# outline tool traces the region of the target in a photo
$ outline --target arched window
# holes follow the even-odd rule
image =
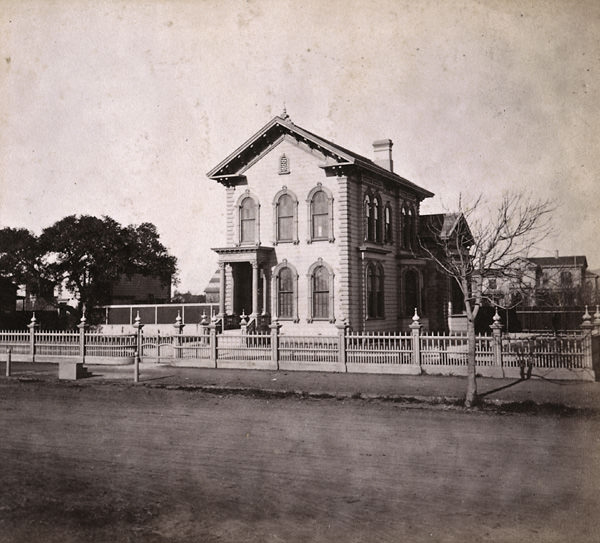
[[[367,271],[367,314],[368,318],[384,318],[384,280],[383,269],[381,265],[373,264],[369,264]]]
[[[319,266],[313,271],[313,319],[325,319],[329,317],[329,275],[325,267]]]
[[[412,208],[405,206],[402,210],[402,217],[403,221],[402,228],[402,244],[405,249],[410,249],[413,245],[413,238],[415,226],[414,225],[414,220]]]
[[[281,320],[291,320],[298,321],[298,312],[297,308],[298,292],[297,284],[298,276],[296,269],[284,259],[283,262],[274,268],[273,273],[272,292],[274,293],[272,310],[275,317]]]
[[[289,194],[283,194],[279,199],[276,207],[277,215],[277,241],[291,241],[295,238],[294,233],[294,201]]]
[[[373,224],[371,210],[371,201],[369,195],[366,195],[364,201],[364,211],[365,229],[365,233],[364,237],[365,241],[369,241],[373,239]]]
[[[333,270],[319,258],[319,261],[311,266],[308,273],[310,287],[309,298],[309,322],[316,320],[329,320],[329,322],[334,322],[334,309],[333,304],[334,300],[333,277]]]
[[[256,217],[257,211],[255,201],[250,197],[246,197],[242,202],[240,206],[240,243],[256,243]]]
[[[405,302],[404,307],[404,313],[408,318],[414,314],[415,308],[419,311],[419,280],[417,272],[414,270],[407,270],[404,275],[404,298]]]
[[[373,218],[374,230],[373,241],[380,242],[381,240],[381,219],[380,204],[378,198],[374,196],[373,201],[372,212]]]
[[[393,242],[392,219],[392,214],[390,205],[388,203],[385,208],[384,221],[384,242],[389,243]]]
[[[330,242],[334,242],[333,231],[333,198],[331,192],[320,183],[310,191],[307,198],[308,214],[308,244],[314,241],[327,240]]]
[[[311,237],[313,240],[328,239],[329,235],[329,213],[328,198],[324,191],[317,191],[313,196],[311,204]]]

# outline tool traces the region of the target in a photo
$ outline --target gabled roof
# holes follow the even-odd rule
[[[454,235],[459,234],[463,236],[463,240],[469,245],[473,243],[473,237],[465,217],[462,213],[444,213],[440,214],[425,214],[420,216],[420,236],[423,238],[431,238],[438,237],[443,240],[447,240]]]
[[[406,189],[413,191],[422,199],[432,197],[433,193],[390,171],[376,164],[371,160],[312,133],[294,124],[285,113],[281,116],[276,116],[242,145],[206,174],[209,178],[224,184],[237,184],[245,171],[263,154],[287,135],[291,136],[313,148],[317,149],[327,157],[328,163],[324,166],[353,166],[387,180],[393,182]]]
[[[558,266],[563,267],[580,266],[587,267],[587,261],[586,256],[580,255],[575,256],[569,256],[547,257],[529,257],[528,260],[542,267],[553,267]]]

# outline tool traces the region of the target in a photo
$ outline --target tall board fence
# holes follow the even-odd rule
[[[337,333],[329,336],[306,336],[282,334],[278,322],[270,324],[270,333],[256,333],[243,318],[240,330],[223,332],[217,319],[203,319],[200,335],[183,334],[184,322],[178,314],[171,334],[146,333],[138,314],[134,322],[135,334],[107,334],[89,331],[84,318],[76,331],[40,331],[34,316],[27,331],[0,331],[0,352],[10,350],[14,361],[56,362],[65,359],[102,364],[131,364],[138,355],[143,362],[201,367],[329,371],[367,373],[467,375],[467,337],[463,335],[435,334],[423,331],[418,316],[414,318],[409,333],[371,333],[350,331],[344,324],[337,324]],[[493,377],[525,377],[530,375],[548,378],[595,380],[600,342],[600,310],[592,318],[586,310],[580,330],[562,334],[503,334],[499,316],[491,327],[491,335],[476,335],[476,364],[478,375]]]

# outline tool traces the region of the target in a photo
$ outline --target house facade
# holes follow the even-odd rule
[[[252,320],[276,319],[283,327],[282,332],[314,334],[330,332],[343,323],[358,331],[387,331],[406,330],[416,309],[426,327],[444,330],[449,282],[419,248],[418,238],[421,202],[434,194],[393,172],[392,140],[381,140],[374,143],[372,160],[337,145],[298,126],[285,113],[272,120],[207,174],[209,178],[222,184],[226,191],[226,246],[212,249],[218,254],[219,319],[245,314]]]

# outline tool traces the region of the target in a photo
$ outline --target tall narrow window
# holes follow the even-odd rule
[[[294,317],[294,275],[292,271],[289,267],[284,267],[279,271],[278,280],[278,309],[277,314],[279,318],[286,319],[290,319]]]
[[[242,201],[240,208],[240,243],[256,243],[256,205],[253,199],[248,197]]]
[[[374,234],[372,239],[377,242],[381,242],[381,219],[380,204],[378,198],[374,196],[373,201],[373,209],[372,216],[373,214]]]
[[[292,241],[294,238],[294,202],[291,196],[287,194],[283,194],[279,199],[277,206],[277,241]]]
[[[314,193],[311,204],[311,236],[313,240],[328,239],[329,237],[329,200],[325,192],[321,190]]]
[[[370,264],[367,269],[367,314],[369,318],[382,318],[384,314],[383,275],[383,271],[380,265]]]
[[[324,266],[318,266],[314,271],[312,276],[313,316],[314,319],[329,319],[329,274],[327,270]]]
[[[413,213],[411,208],[403,208],[402,214],[403,218],[403,229],[402,233],[403,239],[403,247],[406,249],[410,249],[412,246],[414,231],[415,227]]]
[[[365,233],[364,240],[368,241],[372,240],[373,225],[372,221],[371,206],[371,202],[370,197],[366,194],[364,202],[364,211],[365,229]]]
[[[393,241],[392,228],[391,208],[388,203],[385,208],[384,225],[384,242],[389,243]]]
[[[407,270],[404,276],[405,279],[404,284],[405,306],[405,316],[409,317],[414,314],[415,308],[418,310],[419,306],[419,295],[418,284],[419,284],[417,272],[413,270]]]

